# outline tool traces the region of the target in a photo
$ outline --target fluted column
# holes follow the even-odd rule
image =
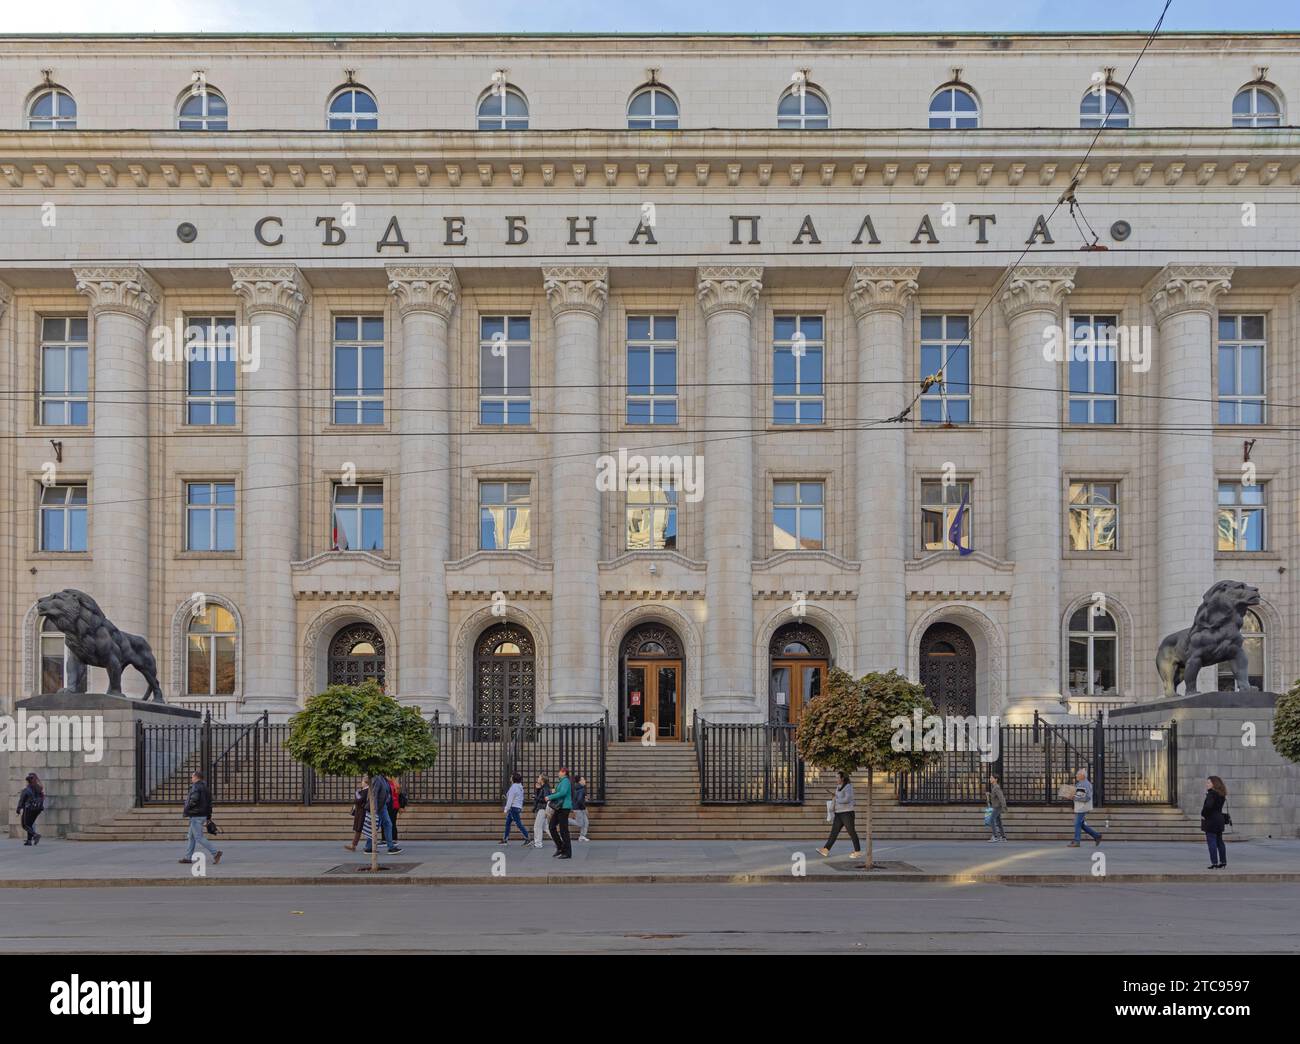
[[[905,427],[900,423],[861,427],[856,436],[857,477],[855,495],[857,554],[861,564],[857,601],[855,673],[895,670],[907,674],[905,554],[910,545]],[[849,305],[856,320],[858,349],[857,417],[864,422],[897,416],[912,398],[906,381],[905,312],[917,289],[918,267],[856,266],[851,271],[847,288]]]
[[[399,699],[430,714],[436,710],[443,721],[450,718],[449,614],[445,568],[449,547],[452,496],[449,424],[449,323],[458,300],[459,284],[451,266],[389,265],[389,289],[396,299],[402,326],[402,383],[396,397],[401,432],[399,494],[400,558]]]
[[[107,615],[121,630],[149,637],[149,551],[150,501],[148,425],[148,366],[150,359],[149,324],[162,295],[159,287],[143,269],[133,266],[101,266],[75,269],[76,289],[89,298],[94,322],[94,391],[92,467],[91,594]],[[122,679],[125,693],[141,696],[147,687],[137,672],[127,672]],[[161,651],[156,639],[150,645]]]
[[[763,720],[766,715],[766,698],[755,692],[752,566],[754,521],[753,440],[747,433],[754,423],[752,318],[762,287],[762,266],[701,266],[697,273],[697,297],[706,322],[707,408],[711,433],[705,444],[704,544],[707,567],[703,678],[701,715],[715,721]]]
[[[600,498],[596,483],[597,456],[600,452],[600,368],[599,327],[607,296],[608,269],[601,265],[543,267],[544,288],[553,313],[555,330],[554,413],[552,420],[551,523],[553,572],[550,695],[542,716],[551,720],[595,720],[606,710],[600,691],[600,606],[598,564],[600,557]]]
[[[297,618],[290,563],[299,560],[300,497],[298,399],[298,324],[307,301],[308,286],[297,268],[291,265],[231,266],[233,291],[243,300],[245,320],[258,351],[257,362],[242,373],[245,452],[241,512],[245,590],[243,650],[245,711],[283,716],[298,708],[295,666],[298,660]]]
[[[1205,435],[1213,421],[1212,384],[1213,326],[1217,298],[1231,287],[1232,267],[1210,265],[1168,265],[1151,283],[1151,303],[1160,332],[1154,365],[1159,375],[1159,425],[1156,484],[1158,509],[1157,528],[1159,553],[1158,606],[1159,638],[1191,625],[1203,596],[1215,579],[1215,527],[1213,509],[1217,500],[1212,439]],[[1214,667],[1201,672],[1199,689],[1218,689]],[[1149,676],[1154,689],[1154,671]]]
[[[1049,351],[1045,332],[1051,327],[1061,328],[1060,304],[1073,288],[1074,266],[1027,266],[1013,271],[1001,298],[1010,333],[1008,412],[1011,420],[1032,430],[1009,432],[1006,439],[1008,552],[1015,565],[1009,620],[1009,700],[1003,714],[1018,719],[1038,710],[1059,713],[1061,685],[1060,591],[1062,536],[1060,425],[1062,405],[1060,391],[1063,369],[1056,354]]]

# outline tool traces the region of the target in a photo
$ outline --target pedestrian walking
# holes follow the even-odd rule
[[[1086,814],[1093,810],[1093,787],[1087,776],[1087,769],[1080,768],[1077,772],[1072,794],[1075,819],[1073,839],[1068,847],[1079,847],[1081,832],[1086,832],[1094,841],[1095,847],[1100,845],[1103,835],[1086,824]]]
[[[202,772],[195,769],[191,774],[191,786],[182,813],[188,820],[188,833],[186,855],[177,862],[185,864],[192,864],[195,847],[201,847],[212,856],[214,865],[220,863],[223,852],[206,840],[204,830],[212,815],[212,803],[211,794]]]
[[[1211,862],[1207,869],[1221,869],[1227,867],[1226,849],[1223,837],[1225,826],[1231,824],[1231,817],[1224,812],[1227,794],[1226,787],[1221,778],[1212,774],[1206,780],[1206,794],[1201,813],[1201,830],[1205,833]]]
[[[587,794],[588,788],[585,776],[579,775],[573,792],[574,818],[579,834],[578,841],[583,842],[589,842],[588,832],[589,820],[587,810]]]
[[[987,794],[987,801],[990,817],[991,836],[988,840],[992,843],[1007,840],[1003,824],[1002,817],[1007,807],[1006,800],[996,775],[990,774]]]
[[[354,793],[354,801],[351,812],[354,834],[351,843],[342,847],[349,851],[355,851],[360,841],[366,821],[368,806],[369,780],[362,776]]]
[[[569,816],[573,808],[573,798],[572,785],[567,768],[561,768],[554,793],[551,796],[549,804],[553,811],[551,818],[549,831],[556,848],[553,858],[569,859],[572,855],[570,834],[568,824]]]
[[[21,824],[26,834],[25,846],[36,846],[42,837],[35,829],[35,821],[44,809],[44,787],[35,772],[28,774],[25,778],[26,785],[20,794],[16,810],[21,818]]]
[[[504,825],[503,837],[499,844],[506,846],[509,842],[509,836],[512,823],[518,826],[520,832],[523,836],[523,842],[525,846],[531,843],[529,834],[522,821],[521,816],[524,798],[521,773],[515,772],[512,776],[512,780],[505,799],[504,813],[506,817]]]
[[[534,847],[539,848],[543,846],[542,838],[545,836],[552,813],[549,803],[551,791],[547,777],[543,774],[539,774],[535,781],[533,805],[534,818],[533,839]]]
[[[378,824],[371,823],[370,836],[363,851],[367,854],[371,853],[375,836],[381,836],[386,845],[388,853],[397,853],[403,851],[394,841],[391,812],[392,792],[387,780],[383,775],[377,774],[371,778],[370,789],[373,794]]]
[[[390,796],[389,811],[392,824],[392,838],[394,843],[399,842],[398,823],[398,814],[407,807],[408,799],[401,787],[400,782],[397,777],[387,777],[390,789]]]
[[[849,858],[856,859],[861,857],[861,846],[855,827],[855,804],[853,787],[849,775],[839,771],[837,785],[832,794],[831,809],[833,816],[832,825],[826,844],[818,850],[822,856],[828,856],[842,829],[846,829],[853,846],[853,851]]]

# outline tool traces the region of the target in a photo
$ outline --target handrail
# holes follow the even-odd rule
[[[212,766],[214,774],[216,765],[223,761],[243,740],[251,731],[269,723],[269,711],[264,711],[263,715],[249,723],[220,755],[213,759]]]

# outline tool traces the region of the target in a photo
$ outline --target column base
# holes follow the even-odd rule
[[[416,694],[398,694],[396,698],[402,707],[412,707],[418,709],[426,719],[432,720],[436,712],[440,724],[453,724],[455,716],[449,694],[437,695],[429,693],[418,693]]]
[[[764,723],[767,719],[767,710],[765,705],[761,706],[753,694],[746,692],[716,693],[703,697],[700,704],[699,716],[709,722],[724,723]]]
[[[597,693],[576,693],[551,696],[538,717],[540,723],[590,723],[605,720],[607,707],[601,695]]]
[[[1032,723],[1036,710],[1040,718],[1050,720],[1067,715],[1069,711],[1060,694],[1048,694],[1037,697],[1024,697],[1009,701],[1000,714],[1002,723],[1011,724],[1023,724]]]

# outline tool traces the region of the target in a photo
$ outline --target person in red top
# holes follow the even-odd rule
[[[398,779],[394,777],[387,777],[391,793],[390,814],[392,825],[392,836],[395,844],[398,840],[398,813],[405,808],[408,802],[400,787]]]

